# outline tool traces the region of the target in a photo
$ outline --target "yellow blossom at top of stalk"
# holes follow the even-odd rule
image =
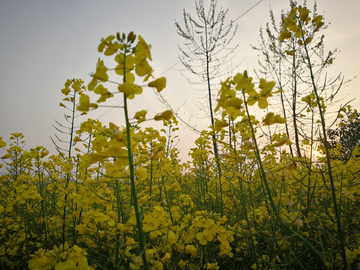
[[[99,58],[96,67],[96,72],[92,75],[93,79],[92,80],[89,84],[88,86],[88,90],[94,90],[95,86],[97,85],[98,81],[106,82],[108,80],[108,76],[106,73],[108,69],[105,66],[103,61]]]
[[[101,42],[99,46],[98,45],[98,50],[99,52],[103,52],[103,51],[106,46],[106,49],[104,53],[104,55],[108,56],[112,55],[118,51],[119,49],[123,49],[124,47],[124,45],[123,44],[119,44],[116,40],[114,43],[112,42],[115,38],[115,36],[113,35],[111,35],[106,38],[101,40]]]
[[[316,16],[312,21],[309,16],[310,10],[306,7],[302,7],[301,5],[293,8],[285,19],[284,21],[283,28],[280,34],[279,40],[283,42],[286,38],[287,39],[291,38],[293,32],[297,38],[303,38],[307,31],[303,28],[311,21],[312,23],[313,33],[317,31],[324,25],[323,18],[321,15]],[[306,40],[305,45],[311,42],[312,38],[307,36]],[[299,44],[301,45],[305,44],[300,39]]]
[[[73,84],[71,86],[74,90],[74,91],[78,93],[81,92],[82,89],[86,90],[85,89],[85,87],[83,85],[84,83],[85,82],[80,79],[75,79],[77,80],[73,80]]]
[[[61,92],[66,96],[70,93],[70,89],[69,86],[70,86],[72,82],[69,78],[65,83],[64,86],[66,87],[62,89]]]
[[[245,93],[248,93],[249,95],[253,95],[255,90],[254,89],[254,85],[252,82],[252,77],[248,77],[247,72],[245,69],[244,74],[239,73],[234,76],[233,81],[236,85],[235,89],[237,90],[241,90],[244,89]]]
[[[301,21],[305,22],[305,24],[309,24],[307,23],[312,19],[309,16],[310,10],[305,7],[302,7],[301,4],[298,8],[299,13],[299,17]]]
[[[251,96],[249,93],[249,96],[247,100],[248,105],[253,106],[257,101],[258,103],[259,108],[263,109],[267,108],[268,104],[267,98],[272,96],[272,90],[276,83],[273,81],[268,82],[264,79],[260,79],[260,84],[259,86],[261,90],[260,89],[260,93],[257,93],[254,89],[254,92],[251,92]]]
[[[152,59],[149,46],[141,36],[139,34],[138,39],[139,40],[136,46],[135,56],[136,58],[140,58],[142,60],[146,59],[146,58],[152,61]]]
[[[134,55],[135,71],[137,75],[141,77],[145,77],[143,81],[147,81],[150,77],[154,77],[152,75],[152,68],[149,64],[147,60],[147,59],[152,60],[150,51],[150,47],[140,35],[138,37],[138,42],[136,46]]]

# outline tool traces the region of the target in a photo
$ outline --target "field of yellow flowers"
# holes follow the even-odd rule
[[[166,87],[166,79],[162,77],[148,82],[152,78],[151,57],[149,47],[142,37],[131,32],[127,35],[118,33],[102,40],[97,50],[107,56],[115,56],[115,67],[109,70],[99,58],[90,83],[86,88],[81,80],[68,80],[61,92],[65,95],[64,102],[83,114],[115,96],[105,87],[109,81],[108,72],[115,72],[122,80],[118,85],[119,92],[123,93],[125,125],[120,127],[112,123],[104,125],[97,120],[87,119],[77,130],[72,126],[68,151],[49,156],[48,150],[42,147],[23,151],[24,137],[21,133],[12,133],[9,146],[0,137],[0,146],[8,152],[2,158],[9,172],[0,176],[0,263],[1,269],[61,270],[72,269],[310,269],[358,269],[360,262],[360,160],[354,157],[360,152],[356,148],[347,161],[334,159],[336,149],[329,149],[326,143],[320,146],[321,153],[315,163],[311,156],[293,157],[281,147],[292,143],[285,134],[274,134],[267,144],[257,144],[259,127],[282,126],[287,120],[280,115],[269,112],[260,120],[250,114],[250,108],[255,105],[263,109],[268,106],[268,99],[280,92],[274,91],[275,83],[261,78],[258,84],[245,72],[236,74],[221,84],[216,111],[222,112],[223,118],[217,120],[211,130],[202,132],[190,154],[192,162],[180,163],[177,149],[171,145],[178,129],[176,119],[171,111],[161,112],[153,117],[153,121],[162,121],[165,127],[159,131],[152,128],[141,129],[138,124],[146,120],[146,110],[140,110],[133,117],[129,116],[127,100],[142,94],[143,87],[134,82],[141,77],[146,84],[160,92]],[[302,27],[307,25],[317,32],[323,25],[321,16],[310,20],[307,8],[295,7],[284,21],[284,28],[280,36],[281,41],[295,35],[302,41],[301,46],[307,46],[311,43]],[[325,127],[324,117],[325,105],[314,84],[313,92],[303,99],[313,110],[317,110],[322,127]],[[215,132],[222,154],[215,156],[212,151],[212,136]],[[91,102],[87,90],[99,95],[97,102]],[[231,141],[227,138],[225,128],[231,125]],[[302,147],[308,147],[309,141],[303,141]]]

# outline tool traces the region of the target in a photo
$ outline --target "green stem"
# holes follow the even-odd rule
[[[116,179],[115,186],[116,190],[117,208],[117,215],[118,219],[117,222],[120,223],[121,211],[120,199],[119,184],[119,179]],[[116,244],[115,265],[115,269],[118,269],[119,256],[120,242],[120,234],[118,228],[117,230],[116,237],[117,241]]]
[[[332,170],[329,150],[326,129],[326,125],[323,111],[322,110],[320,97],[317,90],[317,86],[316,86],[313,72],[312,65],[309,54],[306,44],[306,40],[304,36],[303,28],[301,22],[299,23],[302,36],[302,40],[304,44],[304,48],[306,53],[306,60],[307,60],[311,77],[311,81],[316,98],[321,120],[322,131],[323,135],[326,158],[328,168],[328,172],[330,180],[331,190],[334,207],[335,216],[337,227],[337,233],[339,240],[341,248],[341,254],[343,261],[343,265],[345,270],[347,269],[347,265],[345,247],[344,238],[340,218],[340,214],[339,209],[337,204],[335,188],[334,179],[332,174]]]
[[[138,204],[136,187],[135,183],[134,170],[133,157],[131,147],[131,136],[130,132],[131,126],[129,120],[128,111],[127,98],[124,92],[123,99],[124,97],[124,108],[126,127],[127,146],[128,150],[128,155],[130,175],[131,187],[131,193],[132,195],[135,214],[139,239],[139,246],[143,262],[144,269],[147,270],[149,269],[147,260],[146,256],[145,245],[145,240],[142,228],[142,224]],[[126,58],[126,49],[124,53],[124,59],[123,68],[124,74],[123,81],[125,84],[126,78],[125,76],[126,72],[126,68],[125,64]]]
[[[40,171],[40,164],[39,155],[37,158],[37,166],[39,173],[39,180],[40,196],[43,198],[40,203],[41,209],[41,216],[43,221],[42,225],[44,232],[45,243],[45,247],[48,248],[48,238],[46,225],[45,218],[44,201],[45,195],[44,188],[44,184],[43,177],[40,176],[44,174],[41,174]]]
[[[289,236],[293,236],[299,240],[317,256],[324,269],[328,269],[325,262],[318,251],[317,251],[313,245],[300,235],[294,231],[282,220],[280,216],[277,208],[274,201],[269,184],[266,177],[265,171],[262,164],[260,153],[257,143],[253,126],[251,120],[249,112],[245,95],[244,88],[242,92],[248,120],[250,128],[252,133],[252,137],[255,147],[255,154],[259,164],[260,174],[261,179],[265,187],[265,191],[268,195],[268,199],[276,217],[276,219],[280,224],[282,228],[286,231]]]
[[[72,103],[73,103],[71,123],[70,134],[69,146],[68,155],[68,162],[71,158],[71,151],[73,144],[74,122],[75,123],[76,99],[75,100],[76,95],[76,91],[74,91],[74,98]],[[66,211],[68,196],[68,191],[66,191],[64,201],[65,205],[63,211],[63,215],[62,234],[62,238],[63,250],[65,247],[66,238],[65,240],[66,221]],[[70,181],[71,179],[70,174],[71,176],[71,172],[68,172],[66,176],[67,181],[65,187],[67,190]],[[71,211],[73,210],[72,208]]]

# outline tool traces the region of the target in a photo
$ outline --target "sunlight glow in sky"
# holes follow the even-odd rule
[[[63,1],[16,0],[10,1],[0,0],[0,136],[7,142],[12,132],[21,132],[25,135],[26,151],[31,147],[44,146],[54,155],[55,149],[50,139],[56,131],[52,126],[56,120],[65,124],[63,116],[66,111],[58,105],[64,97],[60,91],[67,79],[81,78],[87,86],[90,81],[89,73],[94,72],[98,57],[106,58],[96,51],[101,38],[119,32],[140,34],[152,47],[152,64],[155,78],[162,76],[167,77],[167,87],[162,93],[166,100],[185,122],[198,129],[206,128],[210,122],[199,109],[197,105],[204,93],[190,84],[178,71],[183,68],[179,62],[177,45],[182,45],[185,41],[176,34],[175,21],[183,25],[182,13],[184,8],[195,16],[195,7],[194,0],[143,0],[125,1],[121,0],[97,1],[93,0]],[[344,98],[341,104],[353,98],[358,98],[352,104],[359,109],[360,81],[358,77],[360,70],[360,54],[358,49],[360,43],[359,18],[360,1],[354,0],[341,1],[335,0],[318,0],[318,13],[324,15],[326,23],[331,23],[328,29],[323,31],[327,51],[336,48],[340,51],[331,70],[332,76],[341,73],[347,80],[354,79],[341,90]],[[256,77],[252,70],[257,68],[257,54],[250,45],[258,45],[260,27],[270,21],[269,10],[273,9],[276,19],[280,20],[280,10],[289,11],[288,0],[264,0],[237,21],[238,29],[232,45],[240,44],[236,56],[232,61],[232,66],[240,65],[232,74],[248,69],[251,76]],[[144,93],[129,103],[132,108],[130,115],[138,110],[147,109],[149,117],[167,109],[156,97],[152,90],[144,88]],[[231,0],[218,0],[218,7],[230,8],[226,21],[234,20],[259,1]],[[120,126],[125,122],[121,109],[102,108],[88,113],[89,118],[98,119],[106,126],[110,121]],[[184,160],[198,135],[181,122],[178,134],[181,141],[177,146],[181,152],[180,157]],[[153,125],[155,122],[147,121],[143,126]],[[60,138],[66,140],[66,136],[61,133]],[[313,1],[308,1],[308,6],[312,7]],[[113,102],[119,104],[122,100]]]

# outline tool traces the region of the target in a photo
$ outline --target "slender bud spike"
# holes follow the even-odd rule
[[[129,42],[133,42],[133,38],[134,34],[132,30],[128,35],[127,37],[127,41]]]

